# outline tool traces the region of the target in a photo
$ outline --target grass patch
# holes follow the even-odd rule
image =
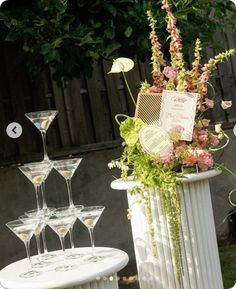
[[[225,289],[232,288],[234,285],[236,281],[236,245],[232,245],[230,246],[220,247],[219,250],[221,266],[223,278],[224,286]]]

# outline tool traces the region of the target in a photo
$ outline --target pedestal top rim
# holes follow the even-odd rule
[[[182,183],[188,183],[202,180],[211,178],[221,174],[222,171],[221,170],[211,169],[213,170],[209,170],[197,173],[191,174],[185,174],[185,176],[182,180]],[[126,180],[126,181],[120,178],[111,182],[111,188],[115,190],[130,190],[136,187],[137,186],[141,186],[141,182],[136,181],[132,181],[132,179]]]

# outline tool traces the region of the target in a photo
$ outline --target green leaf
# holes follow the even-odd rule
[[[139,138],[139,133],[141,129],[145,124],[141,119],[133,117],[130,117],[121,123],[120,128],[120,134],[121,136],[125,141],[128,146],[134,146],[137,142]]]
[[[104,51],[104,53],[107,57],[111,55],[113,52],[123,46],[119,43],[117,42],[111,42],[113,43],[108,44]]]
[[[117,10],[114,5],[107,5],[107,3],[105,7],[113,16],[114,17],[115,17],[117,13]]]
[[[130,26],[128,26],[124,33],[127,38],[129,38],[131,35],[133,31],[132,27]]]
[[[93,38],[91,37],[91,33],[89,33],[83,37],[80,42],[80,46],[85,45],[83,44],[88,44],[93,42]]]
[[[52,46],[48,43],[46,43],[42,45],[41,48],[41,53],[44,55],[48,54],[50,51],[51,50],[53,50]]]
[[[54,49],[51,49],[45,56],[45,62],[46,64],[52,62],[61,62],[60,55],[58,51]]]
[[[55,2],[55,6],[60,13],[64,13],[67,7],[67,1],[66,1],[59,0]]]
[[[13,42],[17,40],[19,35],[17,30],[11,30],[8,34],[5,39],[7,41]]]
[[[98,53],[90,50],[86,52],[86,55],[93,58],[93,59],[98,60],[100,56],[99,53]]]
[[[106,29],[105,29],[104,33],[107,38],[111,40],[114,39],[115,33],[114,29],[110,27]]]

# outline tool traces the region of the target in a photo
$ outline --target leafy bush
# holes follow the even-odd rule
[[[1,27],[1,34],[2,40],[14,42],[20,47],[20,57],[26,64],[30,72],[34,75],[43,70],[48,66],[54,68],[56,78],[63,76],[69,79],[83,74],[90,75],[92,70],[92,62],[100,58],[111,59],[119,55],[130,57],[137,56],[140,60],[150,59],[150,44],[148,39],[149,31],[146,14],[147,9],[155,11],[155,18],[159,19],[158,26],[158,33],[163,43],[167,35],[165,29],[164,13],[161,8],[161,1],[119,0],[42,0],[34,1],[24,0],[20,1],[14,0],[8,0],[3,3],[0,9]],[[214,31],[219,30],[224,30],[227,26],[235,28],[236,16],[234,5],[230,0],[211,1],[207,0],[179,0],[171,2],[181,30],[185,43],[192,43],[197,36],[201,38],[202,42],[209,42]]]

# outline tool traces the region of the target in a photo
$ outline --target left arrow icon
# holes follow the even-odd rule
[[[20,137],[23,131],[22,127],[19,123],[15,122],[13,122],[9,124],[8,125],[6,129],[6,132],[9,137],[12,138],[16,138]]]

